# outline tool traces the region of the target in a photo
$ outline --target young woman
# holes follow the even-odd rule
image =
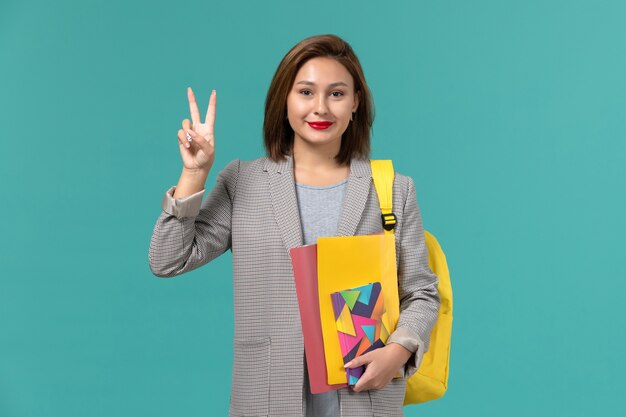
[[[400,303],[400,320],[385,347],[372,351],[353,361],[349,367],[365,365],[367,369],[355,387],[313,395],[309,389],[300,318],[289,252],[291,248],[316,242],[319,236],[369,235],[382,231],[379,203],[372,180],[369,159],[369,144],[373,115],[371,96],[360,64],[350,45],[336,35],[320,35],[305,39],[293,47],[282,59],[270,85],[265,105],[264,140],[267,156],[251,161],[234,160],[220,172],[214,187],[203,201],[205,182],[214,162],[216,91],[212,92],[205,121],[201,120],[193,91],[187,90],[192,121],[184,119],[178,138],[183,167],[178,184],[166,191],[150,243],[149,260],[151,271],[162,278],[176,276],[204,265],[229,249],[232,251],[234,296],[234,355],[230,404],[230,414],[236,416],[401,416],[407,377],[415,372],[429,343],[430,332],[436,320],[440,301],[437,289],[438,279],[429,269],[420,214],[413,179],[396,172],[393,187],[393,207],[398,220],[395,231]],[[405,378],[393,378],[400,369]]]

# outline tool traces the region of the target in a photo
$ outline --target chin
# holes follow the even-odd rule
[[[302,137],[302,141],[307,144],[309,145],[316,146],[328,145],[341,140],[341,136],[340,138],[336,138],[322,137],[324,138],[316,137],[312,137],[308,136],[310,137]]]

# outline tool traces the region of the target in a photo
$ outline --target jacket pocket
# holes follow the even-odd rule
[[[269,414],[269,393],[270,371],[270,337],[262,337],[264,338],[235,339],[233,343],[234,349],[231,395],[231,415],[242,416],[265,416]]]
[[[379,390],[373,389],[369,391],[372,403],[373,415],[375,417],[397,417],[404,416],[403,407],[406,385],[406,380],[403,378],[393,378],[383,389]]]

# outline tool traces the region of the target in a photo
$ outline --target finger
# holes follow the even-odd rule
[[[190,142],[186,137],[185,133],[181,128],[178,132],[178,138],[181,145],[188,149],[191,147],[191,143]]]
[[[189,133],[192,140],[192,144],[200,148],[207,155],[211,155],[214,151],[213,140],[207,140],[200,135],[195,132],[190,130]]]
[[[188,98],[191,118],[194,125],[199,124],[200,122],[200,115],[195,96],[191,87],[188,87],[187,94],[188,92]]]
[[[184,119],[182,123],[182,129],[185,131],[192,130],[193,128],[189,119]]]
[[[365,390],[367,390],[371,388],[371,377],[369,372],[368,374],[367,369],[366,369],[359,379],[356,384],[352,387],[354,391],[359,392]]]
[[[189,152],[189,150],[183,142],[179,139],[178,141],[179,143],[180,153]]]
[[[355,358],[344,365],[344,368],[354,368],[363,365],[367,364],[372,361],[371,360],[369,353],[362,355]]]
[[[212,90],[207,111],[205,122],[208,128],[211,135],[213,136],[214,132],[214,128],[216,111],[216,91]]]

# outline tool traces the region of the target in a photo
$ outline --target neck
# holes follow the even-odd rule
[[[340,141],[318,146],[313,146],[303,141],[295,139],[293,146],[293,159],[294,167],[311,171],[323,171],[335,169],[345,166],[346,164],[341,165],[336,161],[335,156],[339,153],[340,147]]]
[[[339,151],[340,141],[336,141],[336,146],[333,142],[320,146],[312,146],[304,141],[295,140],[293,148],[293,161],[294,177],[296,182],[301,184],[317,186],[324,186],[334,184],[348,177],[350,170],[350,163],[340,164],[336,161],[335,156]]]

